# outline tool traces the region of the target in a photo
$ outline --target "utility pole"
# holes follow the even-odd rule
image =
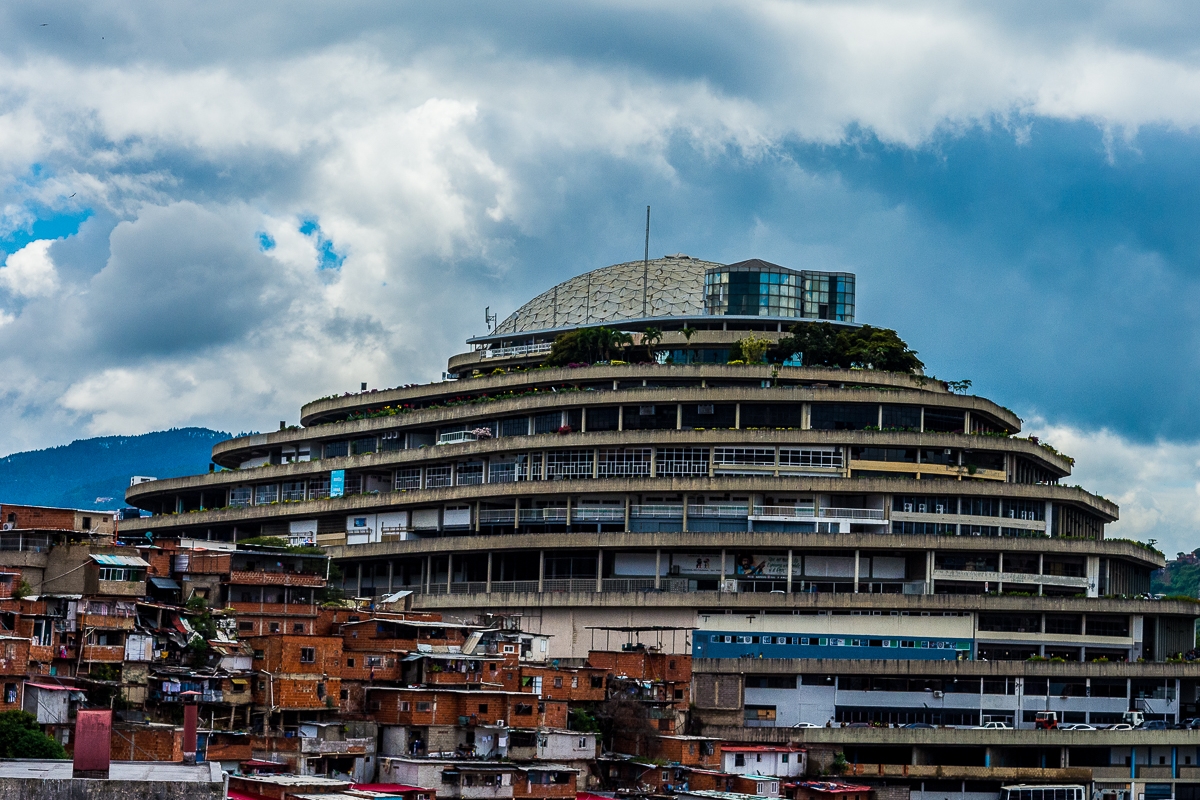
[[[644,262],[643,285],[643,318],[648,317],[648,255],[650,228],[650,205],[647,206],[646,220]]]

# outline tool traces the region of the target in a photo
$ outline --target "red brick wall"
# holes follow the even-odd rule
[[[182,728],[154,728],[135,726],[114,726],[111,733],[111,758],[115,761],[148,761],[181,762],[183,758],[182,747]]]
[[[75,511],[71,509],[44,508],[6,504],[0,504],[0,523],[8,523],[11,516],[15,515],[15,527],[30,529],[75,530]]]

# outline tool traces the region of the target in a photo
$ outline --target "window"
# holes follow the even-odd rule
[[[280,622],[270,622],[270,633],[279,633],[281,628]]]
[[[563,688],[563,679],[560,677],[555,677],[553,683],[555,688]]]
[[[355,658],[351,657],[346,658],[346,666],[349,668],[354,668],[356,664]]]
[[[300,650],[300,663],[315,663],[315,648],[309,647],[302,647]]]
[[[591,676],[590,681],[591,688],[603,688],[604,684],[604,676]]]
[[[650,477],[651,453],[651,448],[623,448],[621,449],[603,449],[599,451],[599,458],[597,468],[597,474],[599,478],[627,477]]]
[[[426,487],[430,488],[447,487],[452,485],[451,478],[451,472],[452,470],[450,465],[444,465],[442,466],[433,466],[426,468]]]
[[[456,470],[456,481],[457,485],[476,485],[484,483],[484,465],[482,461],[477,462],[467,462],[458,464]]]
[[[302,480],[282,483],[282,496],[281,498],[283,502],[295,502],[305,500],[306,483]]]
[[[303,623],[294,623],[292,632],[298,634],[302,634],[305,632]]]
[[[745,754],[740,752],[735,754],[734,761],[734,767],[744,767],[746,764],[745,758]]]
[[[355,455],[369,454],[376,452],[377,444],[374,437],[364,438],[354,440],[351,444],[351,452]]]
[[[787,467],[842,468],[842,451],[838,449],[781,448],[779,454],[779,466]]]
[[[555,480],[591,479],[593,471],[593,450],[582,450],[550,451],[546,457],[546,480]]]
[[[346,456],[349,454],[349,443],[345,441],[339,442],[332,442],[324,444],[324,458],[330,458]]]
[[[248,486],[240,486],[229,489],[228,505],[231,507],[245,507],[251,505],[252,488]]]
[[[515,705],[514,712],[515,716],[528,716],[533,714],[533,708],[531,704],[519,703]]]
[[[714,467],[725,465],[740,465],[773,466],[775,462],[775,448],[718,447],[713,450],[713,461]]]
[[[421,488],[421,472],[420,468],[396,469],[394,486],[397,491],[417,490]]]
[[[269,485],[260,485],[255,487],[255,505],[265,505],[278,502],[279,498],[279,484],[271,484]]]
[[[404,449],[404,442],[403,435],[397,431],[391,431],[381,434],[381,451],[396,451]]]
[[[238,626],[239,632],[249,632],[253,631],[253,623],[249,621],[239,621]]]
[[[399,710],[403,712],[407,712],[411,710],[411,706],[410,701],[399,701]]]
[[[119,567],[101,567],[99,570],[99,580],[104,581],[113,581],[134,582],[144,580],[144,570],[139,568]]]
[[[260,660],[264,659],[264,650],[254,650],[254,660]]]
[[[428,701],[418,701],[416,704],[416,712],[430,712],[432,708],[432,703]]]
[[[487,703],[478,704],[478,713],[480,714],[487,715],[489,707]]]
[[[669,477],[673,476],[688,477],[696,476],[703,477],[708,475],[709,469],[709,452],[707,448],[659,448],[657,452],[657,462],[656,471],[658,477]]]

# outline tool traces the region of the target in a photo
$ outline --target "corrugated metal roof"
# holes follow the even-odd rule
[[[149,563],[140,557],[134,556],[111,555],[103,554],[91,554],[90,558],[97,563],[112,566],[150,567]]]
[[[179,584],[172,578],[152,576],[149,579],[153,586],[160,589],[171,590],[180,590],[181,588]]]

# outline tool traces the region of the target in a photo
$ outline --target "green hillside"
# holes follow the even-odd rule
[[[124,492],[132,475],[141,475],[164,478],[207,472],[213,444],[231,437],[229,433],[202,428],[181,428],[132,436],[109,436],[75,441],[67,445],[40,450],[15,453],[0,459],[0,502],[95,509],[116,509],[124,506]]]

